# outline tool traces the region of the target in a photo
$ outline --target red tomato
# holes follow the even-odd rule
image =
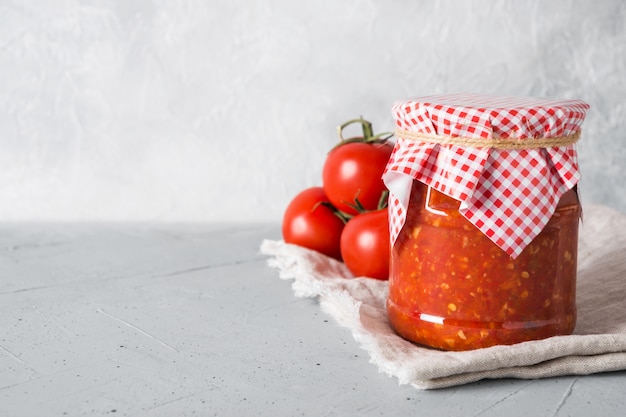
[[[324,189],[331,203],[338,209],[348,214],[353,215],[360,212],[352,206],[360,204],[364,210],[377,210],[382,194],[387,190],[382,180],[382,175],[393,149],[393,145],[389,143],[373,142],[375,143],[352,142],[350,143],[342,144],[330,151],[325,161],[322,173]]]
[[[356,276],[361,276],[385,280],[389,278],[390,241],[388,215],[388,210],[384,209],[360,214],[354,217],[346,224],[341,237],[341,252],[344,262],[350,271]]]
[[[334,214],[335,208],[331,206],[322,187],[310,187],[298,193],[289,204],[284,214],[282,226],[283,237],[285,242],[305,247],[322,253],[328,256],[341,260],[340,241],[342,231],[344,227],[344,221]]]

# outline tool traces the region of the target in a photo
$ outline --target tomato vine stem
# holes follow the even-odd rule
[[[372,210],[367,210],[363,205],[358,198],[360,191],[358,191],[353,203],[344,201],[342,202],[344,203],[352,208],[357,211],[357,215],[369,212],[376,211],[384,209],[388,207],[388,201],[389,191],[385,189],[381,194],[376,209]],[[335,209],[339,212],[346,216],[347,218],[346,222],[351,218],[355,216],[349,215],[340,211],[341,210]]]
[[[372,123],[364,119],[361,115],[359,118],[346,121],[337,128],[340,142],[331,149],[331,151],[340,146],[345,144],[358,142],[363,143],[384,143],[393,136],[393,132],[384,132],[374,135]],[[345,128],[356,123],[361,124],[362,128],[363,136],[358,136],[347,138],[343,138],[343,132]]]
[[[319,205],[321,205],[325,206],[331,210],[333,214],[334,215],[340,219],[345,225],[353,216],[342,211],[337,208],[329,202],[320,202]]]

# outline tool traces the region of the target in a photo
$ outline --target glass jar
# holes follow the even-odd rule
[[[411,191],[406,220],[392,248],[388,303],[387,307],[390,324],[397,333],[406,339],[423,345],[446,350],[468,350],[502,344],[506,345],[572,333],[576,323],[576,285],[578,226],[581,210],[576,190],[572,189],[562,196],[553,215],[544,229],[516,258],[512,258],[459,213],[459,202],[414,179]]]

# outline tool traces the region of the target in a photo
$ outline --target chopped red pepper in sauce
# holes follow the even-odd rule
[[[514,260],[459,213],[459,202],[414,180],[406,222],[392,249],[389,297],[387,307],[390,324],[399,335],[413,342],[444,350],[468,350],[502,344],[506,345],[572,333],[576,320],[576,283],[578,227],[580,208],[576,192],[571,189],[562,197],[553,216],[542,232]]]

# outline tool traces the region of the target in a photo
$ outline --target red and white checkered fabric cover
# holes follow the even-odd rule
[[[520,150],[470,147],[458,145],[425,143],[404,137],[400,134],[383,178],[390,191],[389,205],[391,242],[394,242],[404,224],[412,181],[416,179],[461,202],[460,212],[496,244],[514,258],[539,234],[551,217],[561,196],[579,181],[577,155],[574,145]],[[536,98],[518,98],[471,94],[436,95],[400,101],[394,104],[392,111],[398,130],[438,136],[469,138],[504,138],[520,140],[569,136],[579,132],[589,106],[581,100],[552,100]]]

